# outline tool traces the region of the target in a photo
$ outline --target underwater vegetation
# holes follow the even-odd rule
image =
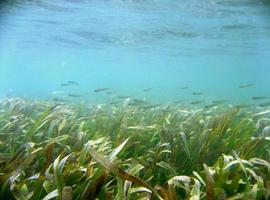
[[[260,107],[244,107],[222,104],[207,108],[184,108],[178,105],[158,105],[145,107],[142,103],[130,104],[124,102],[116,105],[108,104],[90,105],[82,103],[75,104],[68,102],[57,103],[48,101],[29,100],[18,98],[1,99],[0,107],[0,199],[36,200],[41,199],[46,200],[53,199],[74,200],[97,199],[161,199],[165,200],[184,199],[205,199],[209,200],[220,199],[270,199],[270,193],[270,125],[270,111]]]

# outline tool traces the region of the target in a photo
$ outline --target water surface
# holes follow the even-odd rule
[[[13,90],[12,95],[30,98],[48,98],[52,91],[63,91],[83,94],[86,100],[101,101],[107,98],[103,95],[97,95],[93,93],[94,88],[111,87],[118,91],[118,94],[146,97],[155,101],[171,101],[177,99],[193,99],[192,92],[197,91],[206,93],[202,98],[209,99],[229,99],[233,101],[249,101],[251,96],[258,95],[270,95],[269,83],[270,64],[270,8],[269,1],[257,0],[161,0],[62,0],[56,1],[48,0],[17,0],[12,3],[2,2],[0,7],[0,95],[5,96],[8,91]],[[64,88],[59,85],[69,80],[79,82],[80,86]],[[238,85],[254,83],[253,87],[240,90]],[[142,89],[150,87],[154,89],[147,94],[142,93]],[[176,87],[188,86],[189,90],[180,90]]]

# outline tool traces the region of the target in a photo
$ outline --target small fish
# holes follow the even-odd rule
[[[147,88],[143,89],[144,92],[148,92],[152,90],[152,88]]]
[[[66,92],[62,91],[55,91],[50,94],[53,95],[64,94]]]
[[[74,85],[78,85],[80,84],[74,81],[68,81],[64,83],[59,84],[64,87]]]
[[[237,108],[248,108],[252,106],[251,104],[246,104],[242,103],[235,106]]]
[[[270,102],[264,102],[266,103],[262,103],[258,106],[263,107],[270,106]]]
[[[209,104],[204,107],[207,108],[211,108],[217,106],[226,102],[228,101],[226,100],[213,100],[212,103]]]
[[[160,106],[160,104],[157,104],[153,105],[148,105],[141,107],[144,109],[149,109],[156,108]]]
[[[205,108],[208,109],[206,108],[211,108],[217,106],[219,104],[214,103],[210,103],[212,104],[205,105],[204,109]]]
[[[229,100],[213,100],[212,103],[215,104],[222,104],[228,101]]]
[[[136,104],[151,104],[145,100],[137,99],[133,99],[133,102]]]
[[[251,87],[255,85],[254,83],[248,83],[250,84],[245,84],[239,85],[239,89],[240,87],[242,89]]]
[[[79,85],[79,83],[74,81],[68,81],[67,84],[72,85]]]
[[[186,86],[182,86],[184,87],[178,87],[179,89],[184,90],[188,89],[188,87]]]
[[[110,91],[106,92],[106,94],[111,95],[112,94],[116,94],[116,92],[114,91]]]
[[[132,96],[126,96],[118,95],[117,97],[121,99],[125,99],[132,98]]]
[[[67,83],[61,83],[63,84],[59,84],[64,87],[71,85]]]
[[[69,97],[77,98],[82,97],[82,95],[76,94],[68,94]]]
[[[195,105],[203,103],[203,101],[201,100],[197,100],[199,101],[193,101],[189,104]]]
[[[205,93],[203,92],[193,92],[192,95],[203,95]]]
[[[51,99],[54,101],[57,102],[70,102],[67,100],[55,97]]]
[[[174,103],[180,103],[185,102],[185,99],[179,99],[181,100],[176,100],[172,102]]]
[[[264,96],[255,96],[251,98],[253,99],[251,100],[260,100],[269,99],[270,97]]]
[[[129,103],[126,105],[133,106],[138,106],[138,104],[134,103]]]
[[[110,88],[97,88],[99,89],[95,89],[94,92],[97,92],[95,93],[106,91],[112,89]]]
[[[115,102],[110,102],[110,105],[116,105],[122,102],[123,101],[113,101]]]

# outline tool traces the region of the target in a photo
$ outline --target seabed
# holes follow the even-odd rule
[[[117,105],[103,104],[96,105],[69,103],[57,103],[49,101],[28,100],[19,98],[11,98],[0,101],[0,193],[1,199],[62,199],[66,200],[77,199],[159,199],[169,200],[180,199],[231,199],[270,199],[270,165],[269,161],[270,139],[269,117],[270,113],[267,108],[226,105],[218,105],[208,108],[195,108],[172,104],[151,106],[146,107],[140,104],[129,104],[124,102]]]

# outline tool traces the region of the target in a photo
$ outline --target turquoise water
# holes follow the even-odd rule
[[[117,91],[117,95],[130,95],[155,101],[172,101],[180,99],[227,99],[231,101],[250,101],[252,96],[270,96],[270,2],[266,0],[165,0],[96,0],[22,0],[11,3],[1,1],[0,7],[0,96],[13,96],[48,99],[55,90],[83,95],[82,99],[97,102],[107,100],[109,95],[92,92],[97,88],[110,87]],[[78,82],[78,86],[62,87],[60,84],[70,80]],[[239,89],[240,84],[255,84],[250,87]],[[195,97],[191,92],[203,92],[203,96]],[[188,86],[188,90],[182,90],[177,87]],[[143,88],[153,88],[148,92],[143,92]],[[66,95],[60,92],[61,98]]]

